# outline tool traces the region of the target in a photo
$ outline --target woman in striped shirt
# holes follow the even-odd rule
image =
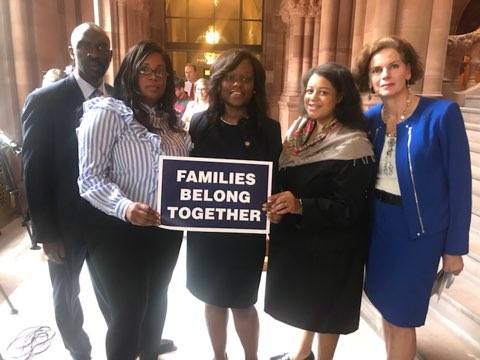
[[[173,104],[175,99],[173,70],[169,56],[154,42],[141,42],[130,49],[123,61],[115,80],[115,94],[113,98],[97,98],[84,104],[84,117],[78,130],[80,175],[78,181],[81,196],[99,210],[86,229],[89,255],[99,275],[100,286],[105,289],[111,308],[111,318],[109,322],[106,343],[107,359],[134,359],[139,355],[141,359],[157,359],[167,306],[167,290],[180,248],[182,233],[158,228],[159,218],[156,206],[159,155],[187,156],[191,146],[190,138],[175,115]]]

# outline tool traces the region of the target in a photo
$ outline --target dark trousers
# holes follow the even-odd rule
[[[143,359],[157,359],[158,349],[162,335],[167,309],[167,296],[168,286],[177,260],[183,232],[166,230],[154,227],[139,227],[106,215],[98,218],[98,222],[87,229],[87,245],[91,260],[101,286],[104,290],[111,308],[111,320],[108,326],[106,345],[107,358],[113,360],[134,360],[138,354]]]
[[[79,360],[90,359],[91,345],[88,337],[83,328],[83,313],[79,298],[80,289],[79,280],[80,273],[85,260],[86,260],[94,286],[94,290],[101,310],[107,323],[109,319],[109,308],[104,295],[98,285],[98,281],[95,281],[96,275],[87,254],[87,249],[85,244],[78,241],[65,243],[65,259],[63,264],[59,264],[49,261],[49,270],[53,291],[53,300],[55,313],[56,323],[65,346],[75,360]]]

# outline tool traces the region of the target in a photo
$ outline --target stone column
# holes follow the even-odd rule
[[[358,0],[355,2],[354,17],[353,31],[352,40],[352,53],[350,65],[353,69],[357,57],[363,47],[364,43],[364,32],[365,24],[366,8],[366,4],[367,0]]]
[[[301,75],[302,76],[311,68],[312,64],[313,37],[314,25],[314,18],[309,12],[305,18],[304,32],[303,41],[303,50],[302,57],[303,55]]]
[[[320,27],[320,18],[321,0],[309,0],[305,22],[304,38],[303,49],[303,53],[302,76],[313,66],[317,66],[318,56],[318,46]]]
[[[376,0],[376,4],[374,16],[375,19],[374,23],[369,26],[372,30],[370,34],[370,43],[382,37],[394,34],[397,12],[398,0]]]
[[[321,0],[311,0],[310,7],[310,11],[314,19],[314,26],[312,56],[312,66],[317,66],[318,64],[319,43],[320,39],[320,35],[321,13]]]
[[[16,86],[16,74],[13,53],[13,49],[10,17],[10,8],[8,0],[0,0],[0,42],[3,44],[0,47],[0,107],[2,114],[0,118],[0,128],[11,138],[19,142],[21,141],[20,116],[20,109],[23,104],[19,104],[18,98],[18,94]]]
[[[279,119],[282,129],[283,134],[290,124],[298,115],[298,104],[300,100],[301,94],[300,84],[303,58],[302,55],[302,44],[305,19],[307,12],[307,0],[283,0],[281,5],[280,12],[283,21],[287,24],[288,30],[286,51],[287,67],[285,73],[285,77],[283,91],[279,101]]]
[[[353,0],[341,0],[340,4],[338,21],[337,40],[335,61],[343,65],[348,66],[351,54],[351,39],[352,17]]]
[[[395,34],[409,41],[418,52],[422,62],[425,64],[430,32],[429,32],[432,16],[433,0],[425,0],[421,1],[415,0],[398,0],[398,14]],[[420,92],[422,88],[422,81],[418,81],[411,89],[415,92]]]
[[[279,107],[278,103],[282,92],[282,88],[284,79],[283,75],[285,67],[284,65],[286,34],[286,27],[281,18],[279,13],[280,7],[280,1],[265,1],[264,13],[270,15],[264,17],[263,28],[263,32],[264,46],[262,54],[262,61],[266,74],[266,89],[269,108],[269,116],[274,119],[279,119]]]
[[[320,32],[320,39],[319,50],[318,63],[321,64],[331,61],[335,61],[337,40],[338,24],[340,1],[336,0],[323,0],[322,2]]]
[[[95,23],[104,29],[111,41],[113,53],[111,64],[105,75],[105,81],[112,85],[113,83],[115,74],[118,70],[121,59],[121,57],[118,51],[118,26],[116,2],[104,1],[95,1],[93,9],[94,15]]]
[[[14,65],[18,103],[23,105],[26,95],[38,86],[41,78],[38,70],[37,59],[37,51],[35,46],[33,30],[32,32],[34,21],[32,11],[32,6],[29,2],[23,1],[10,0],[9,4],[10,8],[10,22],[11,30]]]
[[[128,49],[127,36],[128,32],[127,21],[127,17],[126,0],[117,0],[117,14],[118,18],[117,19],[118,41],[118,53],[119,57],[123,57],[126,53]]]
[[[430,29],[430,36],[428,45],[427,58],[425,64],[425,72],[423,88],[423,95],[430,96],[438,97],[442,96],[442,85],[447,51],[449,30],[453,5],[453,0],[434,0],[433,3],[432,17]]]

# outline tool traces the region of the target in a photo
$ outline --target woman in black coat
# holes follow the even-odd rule
[[[270,197],[266,205],[271,222],[278,224],[272,226],[266,290],[265,310],[275,318],[288,324],[305,330],[303,344],[294,358],[286,353],[278,359],[315,359],[311,349],[314,332],[319,334],[318,351],[322,359],[332,359],[334,354],[339,335],[351,333],[358,328],[367,237],[367,193],[374,171],[372,146],[367,138],[360,103],[360,97],[349,70],[340,65],[329,63],[309,70],[304,79],[304,111],[288,130],[279,162],[279,186],[282,191]]]
[[[254,305],[257,300],[257,294],[265,253],[265,235],[257,234],[190,232],[188,236],[187,255],[187,286],[193,295],[205,303],[205,312],[207,325],[216,360],[226,360],[226,344],[228,312],[231,308],[236,329],[245,352],[245,360],[257,360],[259,325],[258,316]],[[195,147],[190,155],[202,157],[270,161],[274,162],[275,169],[281,149],[280,125],[266,115],[265,73],[261,63],[248,51],[234,49],[221,54],[212,67],[209,94],[209,109],[205,112],[194,116],[190,125],[190,134]]]

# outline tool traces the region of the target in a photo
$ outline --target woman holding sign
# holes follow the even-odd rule
[[[360,97],[349,70],[339,64],[330,63],[311,69],[304,77],[304,100],[302,113],[287,132],[279,162],[279,184],[280,192],[271,196],[266,206],[272,224],[265,302],[265,310],[275,318],[290,325],[306,330],[300,349],[292,357],[288,354],[280,355],[277,359],[314,359],[311,347],[314,333],[318,333],[318,355],[321,360],[332,359],[335,351],[339,335],[351,333],[358,328],[363,278],[363,271],[367,245],[367,217],[368,209],[367,196],[374,172],[373,150],[366,133],[366,124],[362,116]]]
[[[258,316],[254,305],[257,299],[257,294],[265,253],[265,235],[254,234],[189,232],[187,252],[187,286],[194,296],[205,302],[205,310],[206,320],[214,353],[215,360],[226,360],[226,345],[228,314],[229,307],[232,311],[236,330],[244,349],[246,360],[257,360],[259,325]],[[250,52],[235,49],[222,53],[213,65],[209,91],[209,109],[205,112],[195,115],[191,121],[190,134],[194,143],[193,156],[217,158],[272,161],[276,165],[281,148],[280,128],[277,122],[267,117],[266,113],[267,105],[265,87],[265,72],[260,62]]]
[[[135,360],[139,354],[141,359],[156,360],[159,353],[164,352],[160,344],[167,307],[167,290],[180,248],[182,232],[158,228],[159,216],[156,210],[159,155],[187,156],[191,146],[190,138],[177,118],[173,106],[175,99],[173,70],[169,57],[163,49],[153,42],[140,42],[129,50],[122,63],[115,79],[115,98],[98,98],[84,103],[85,113],[78,131],[80,173],[78,182],[81,196],[99,210],[95,218],[90,219],[90,226],[85,229],[88,251],[111,306],[111,318],[108,324],[106,344],[108,359]]]

